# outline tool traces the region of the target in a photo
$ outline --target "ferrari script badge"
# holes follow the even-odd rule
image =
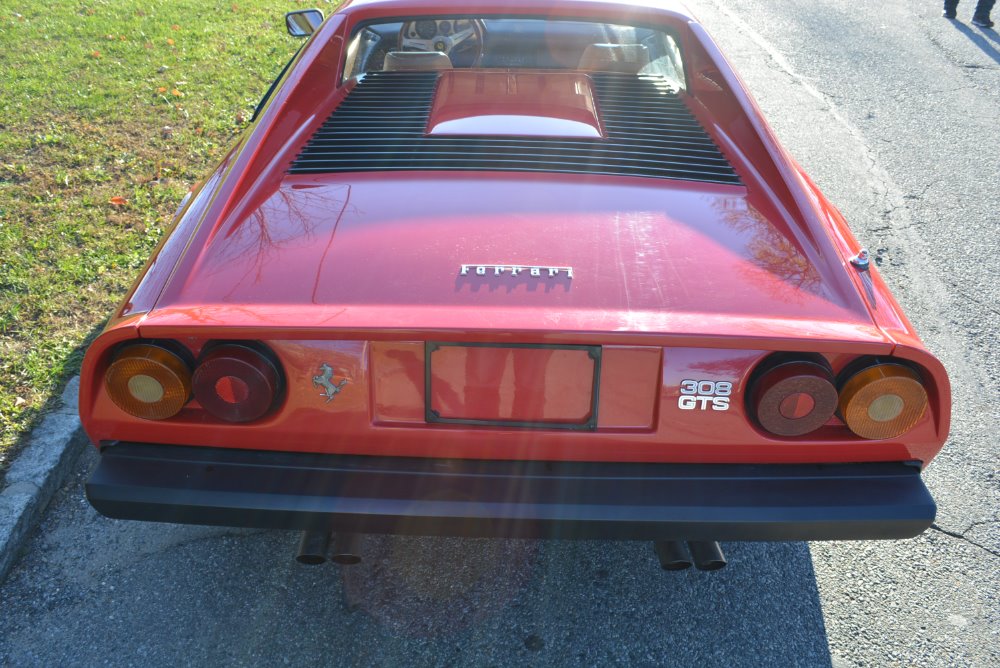
[[[539,266],[513,265],[483,264],[462,264],[460,268],[460,275],[464,276],[472,274],[479,276],[493,275],[500,276],[507,274],[514,276],[525,273],[532,277],[540,277],[545,276],[553,278],[563,274],[569,279],[573,278],[573,267]]]
[[[349,381],[345,378],[336,383],[331,382],[333,375],[333,369],[329,364],[324,363],[319,367],[320,375],[313,376],[312,380],[314,387],[323,387],[325,389],[319,394],[326,397],[326,402],[329,403],[342,389]]]

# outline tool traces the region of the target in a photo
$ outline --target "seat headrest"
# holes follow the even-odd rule
[[[605,71],[636,74],[650,62],[647,46],[640,44],[591,44],[586,47],[579,61],[578,70]]]
[[[383,71],[427,71],[452,69],[452,63],[447,54],[436,52],[391,51],[385,55]]]

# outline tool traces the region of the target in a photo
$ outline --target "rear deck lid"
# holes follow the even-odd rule
[[[146,324],[263,327],[583,331],[620,331],[883,340],[838,258],[822,257],[801,235],[778,226],[750,204],[744,187],[575,175],[467,174],[441,172],[418,174],[366,174],[293,176],[249,213],[223,221],[202,244],[194,243]]]

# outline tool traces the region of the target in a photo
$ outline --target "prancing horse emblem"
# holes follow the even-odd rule
[[[314,387],[322,387],[325,389],[320,395],[326,397],[327,404],[334,399],[335,395],[339,393],[348,382],[346,378],[335,384],[331,382],[333,371],[332,367],[326,363],[320,365],[320,375],[313,376],[312,380]]]

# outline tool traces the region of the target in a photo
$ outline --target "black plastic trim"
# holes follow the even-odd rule
[[[614,175],[675,179],[742,186],[740,177],[676,90],[663,76],[598,72],[590,74],[605,136],[601,138],[570,138],[502,135],[441,136],[426,133],[439,76],[439,72],[375,72],[366,74],[313,135],[289,167],[291,174],[390,171],[500,171]]]
[[[906,462],[820,465],[790,464],[677,464],[457,460],[329,455],[127,443],[107,447],[86,486],[87,499],[100,513],[114,518],[212,525],[290,529],[328,529],[345,532],[432,535],[669,540],[795,540],[894,539],[916,536],[930,526],[937,509],[916,468]]]
[[[285,65],[269,87],[257,105],[250,120],[251,123],[256,121],[265,106],[270,99],[278,85],[283,79],[285,75],[300,53],[304,44],[296,50],[296,52]]]

